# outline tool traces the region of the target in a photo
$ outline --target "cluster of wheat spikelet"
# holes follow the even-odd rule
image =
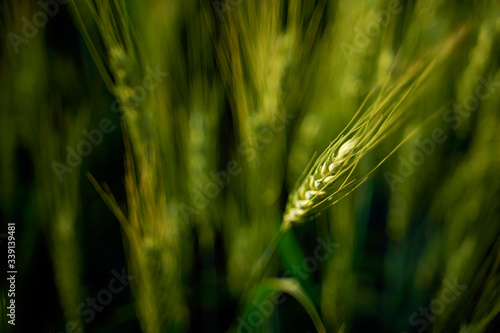
[[[238,161],[243,171],[238,177],[233,177],[228,191],[235,200],[229,202],[230,211],[239,213],[226,219],[233,221],[222,225],[227,236],[228,266],[228,280],[230,289],[235,295],[240,293],[257,260],[265,249],[279,223],[280,209],[277,205],[285,172],[283,156],[286,148],[286,127],[281,119],[285,119],[285,96],[288,92],[284,85],[290,64],[297,54],[296,49],[297,36],[293,28],[282,29],[282,21],[287,14],[281,12],[283,3],[279,1],[267,2],[241,2],[236,11],[226,12],[224,22],[215,22],[212,38],[222,78],[226,84],[227,97],[230,103],[232,116],[235,122],[235,131],[237,150],[232,158]],[[290,0],[288,9],[290,17],[295,13],[300,2]],[[207,16],[211,9],[207,7],[204,11]],[[245,188],[244,192],[236,190],[238,187]],[[263,141],[262,134],[269,134]],[[214,29],[219,25],[220,30]]]
[[[125,245],[129,271],[135,278],[130,284],[137,301],[136,313],[143,331],[152,333],[177,329],[186,325],[187,311],[185,305],[181,278],[182,262],[178,255],[181,251],[182,240],[186,238],[182,233],[181,225],[185,225],[175,213],[173,207],[178,194],[172,191],[173,187],[168,174],[176,172],[175,168],[170,168],[173,164],[173,157],[167,155],[166,142],[158,140],[167,136],[169,124],[168,120],[160,123],[152,119],[165,120],[165,112],[159,110],[157,96],[161,88],[146,91],[146,95],[134,104],[134,89],[141,86],[146,73],[145,68],[148,61],[144,55],[144,46],[137,39],[124,3],[119,1],[99,2],[87,0],[77,4],[71,2],[71,8],[96,65],[108,89],[119,103],[126,150],[125,173],[125,187],[127,199],[127,211],[123,210],[115,199],[110,188],[101,184],[89,174],[90,180],[101,196],[120,222],[126,238]],[[98,51],[96,40],[102,40],[102,46]],[[90,31],[95,35],[89,36]]]
[[[294,225],[303,223],[314,217],[328,206],[333,204],[348,194],[363,182],[363,178],[357,179],[353,177],[353,173],[360,159],[392,130],[403,114],[402,109],[398,108],[407,97],[409,91],[414,87],[412,86],[405,91],[397,93],[395,92],[382,102],[377,99],[374,103],[357,121],[353,118],[354,125],[347,127],[314,162],[311,167],[307,168],[297,188],[291,194],[283,218],[284,225],[288,228]]]
[[[341,145],[336,153],[332,147],[322,158],[318,159],[316,167],[312,173],[308,175],[295,192],[290,205],[284,215],[284,223],[289,224],[297,224],[303,222],[312,217],[321,209],[321,204],[327,201],[335,194],[341,191],[351,183],[343,182],[333,189],[333,186],[339,178],[351,169],[348,165],[351,160],[356,157],[356,146],[358,139],[352,138]]]
[[[341,133],[305,172],[295,190],[291,192],[283,218],[283,225],[288,228],[305,222],[350,193],[364,181],[366,175],[360,178],[354,178],[354,172],[360,159],[401,125],[406,116],[405,111],[425,88],[424,82],[433,70],[446,59],[456,46],[464,34],[464,30],[459,30],[449,38],[439,48],[432,50],[427,54],[427,64],[417,63],[410,67],[396,80],[389,77],[380,83],[381,87],[375,100],[371,100],[369,94],[351,121]],[[386,158],[384,158],[370,173],[374,171]],[[404,142],[400,142],[394,148],[398,147]]]

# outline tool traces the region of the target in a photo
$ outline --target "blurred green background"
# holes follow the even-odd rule
[[[500,328],[500,177],[500,70],[500,2],[492,0],[466,1],[433,0],[291,1],[229,0],[212,1],[134,0],[20,0],[0,2],[0,136],[0,194],[1,306],[0,332],[315,332],[320,322],[327,332],[497,332]],[[250,292],[247,284],[281,224],[287,201],[306,168],[338,135],[356,113],[385,108],[386,99],[395,98],[394,113],[399,115],[380,143],[360,160],[353,175],[359,179],[374,170],[361,186],[317,217],[290,230],[280,241],[262,277]],[[16,326],[8,324],[7,223],[16,223]]]

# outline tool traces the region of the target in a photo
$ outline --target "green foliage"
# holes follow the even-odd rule
[[[77,0],[67,3],[22,0],[2,2],[0,31],[6,38],[0,50],[0,134],[0,197],[1,235],[10,221],[17,222],[18,324],[13,328],[1,317],[1,331],[155,332],[304,332],[429,331],[442,332],[495,332],[500,326],[500,259],[499,152],[500,102],[500,3],[490,0],[453,2],[449,0],[275,1],[161,1]],[[124,267],[131,280],[105,304],[99,301],[115,272]],[[43,317],[29,307],[30,302],[42,303],[54,298]],[[6,310],[8,284],[0,282],[1,314]],[[103,308],[88,305],[95,296]]]

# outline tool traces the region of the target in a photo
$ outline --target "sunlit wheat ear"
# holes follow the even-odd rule
[[[380,90],[374,102],[371,98],[376,89],[372,90],[350,122],[342,132],[302,175],[299,183],[289,197],[283,217],[282,229],[288,229],[295,225],[306,222],[353,191],[400,146],[413,135],[430,119],[440,113],[437,112],[419,125],[370,171],[361,177],[354,178],[353,173],[360,159],[391,133],[400,126],[404,118],[408,116],[412,102],[422,91],[423,82],[440,62],[446,59],[463,35],[463,28],[455,34],[437,51],[431,52],[430,61],[425,65],[421,62],[409,66],[405,73],[395,80],[388,76],[385,82],[381,80]]]
[[[313,217],[330,204],[337,194],[343,193],[355,183],[355,180],[349,181],[351,173],[356,164],[360,156],[361,150],[358,148],[359,138],[353,137],[347,141],[332,145],[317,159],[310,171],[306,175],[296,191],[289,199],[286,210],[284,214],[284,222],[287,227],[304,222]]]
[[[335,203],[347,195],[360,185],[370,173],[374,171],[390,154],[383,159],[376,167],[362,177],[355,178],[353,174],[360,159],[390,133],[404,117],[405,103],[408,97],[414,88],[415,84],[406,87],[402,84],[398,84],[389,92],[382,91],[378,96],[376,101],[366,108],[364,112],[365,102],[361,105],[360,109],[342,132],[314,162],[311,167],[307,168],[295,190],[290,195],[283,218],[283,228],[287,229],[307,221],[314,217],[329,206]]]

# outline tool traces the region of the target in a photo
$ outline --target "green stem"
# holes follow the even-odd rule
[[[254,285],[261,279],[273,256],[281,240],[291,227],[289,224],[282,223],[280,229],[276,233],[266,249],[257,262],[252,271],[249,279],[245,286],[243,293],[238,304],[236,314],[240,313],[247,298],[249,293]],[[229,331],[234,331],[234,327]]]

